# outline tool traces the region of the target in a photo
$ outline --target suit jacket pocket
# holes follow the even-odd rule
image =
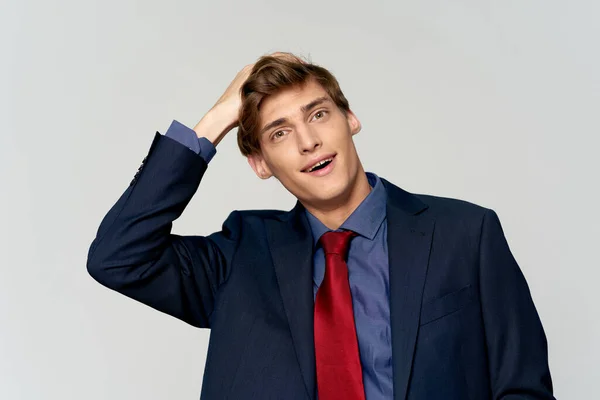
[[[474,287],[470,284],[465,287],[423,304],[421,311],[421,315],[420,324],[423,325],[434,321],[463,308],[473,301],[474,295]]]

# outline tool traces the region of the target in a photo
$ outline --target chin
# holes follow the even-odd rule
[[[334,184],[329,184],[326,186],[320,186],[307,190],[308,194],[307,202],[324,205],[331,204],[338,204],[344,201],[349,196],[350,188],[349,182],[341,182],[339,181]]]
[[[338,172],[322,178],[309,178],[308,181],[304,179],[298,180],[288,179],[280,181],[289,192],[301,202],[321,207],[336,206],[342,203],[350,197],[355,180],[351,174],[345,173],[338,173],[342,171],[336,171]]]

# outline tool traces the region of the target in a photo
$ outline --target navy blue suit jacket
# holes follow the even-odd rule
[[[133,181],[103,219],[88,254],[87,271],[101,284],[197,327],[212,329],[201,395],[202,399],[316,399],[316,385],[313,331],[312,258],[313,246],[310,229],[300,202],[290,211],[233,211],[220,231],[205,237],[172,235],[172,222],[180,216],[198,188],[207,166],[203,159],[180,143],[156,133],[149,151]],[[552,386],[547,360],[546,338],[527,285],[505,239],[498,217],[492,210],[458,200],[408,193],[383,179],[388,194],[387,207],[394,400],[552,399]]]

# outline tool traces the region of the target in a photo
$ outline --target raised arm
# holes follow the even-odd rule
[[[171,233],[172,222],[179,218],[195,193],[207,168],[207,160],[175,138],[161,135],[157,131],[147,156],[134,179],[103,219],[88,251],[87,268],[91,276],[103,285],[127,296],[198,327],[210,327],[210,318],[214,305],[214,298],[220,286],[229,276],[231,258],[235,250],[240,228],[238,213],[232,213],[223,225],[222,230],[206,237],[198,236],[180,236]],[[227,133],[237,125],[239,108],[241,103],[240,88],[251,71],[252,65],[248,65],[241,70],[215,105],[200,121],[193,130],[201,140],[209,140],[215,147]]]

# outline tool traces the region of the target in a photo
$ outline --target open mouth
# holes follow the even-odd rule
[[[302,172],[307,173],[312,173],[319,174],[318,170],[319,171],[326,172],[321,170],[327,170],[329,168],[334,161],[335,155],[334,155],[330,157],[322,160],[316,163],[309,168],[302,170]]]
[[[323,160],[307,170],[305,171],[308,172],[313,172],[324,168],[328,165],[333,161],[333,157],[329,159]]]

